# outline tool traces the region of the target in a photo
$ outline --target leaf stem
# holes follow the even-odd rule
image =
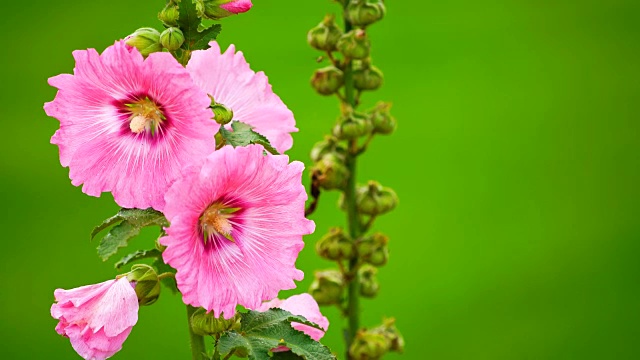
[[[187,304],[188,327],[189,331],[192,354],[192,360],[205,360],[206,348],[204,340],[204,337],[201,336],[194,333],[191,324],[191,318],[193,313],[198,309]]]

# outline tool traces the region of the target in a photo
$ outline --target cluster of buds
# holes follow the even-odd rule
[[[178,27],[170,27],[164,30],[162,33],[153,28],[145,27],[137,30],[132,34],[126,38],[126,44],[139,50],[141,54],[145,57],[152,53],[162,51],[165,49],[169,51],[175,51],[181,47],[185,40],[183,32]]]
[[[404,340],[401,334],[397,329],[395,325],[395,319],[391,318],[384,320],[382,325],[372,329],[363,329],[359,330],[349,349],[349,354],[353,360],[374,360],[381,359],[387,352],[393,352],[402,353],[404,350]]]

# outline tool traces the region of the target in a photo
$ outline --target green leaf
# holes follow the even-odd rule
[[[136,261],[149,258],[156,258],[160,257],[162,253],[157,249],[153,249],[149,250],[139,250],[133,253],[127,255],[115,264],[115,269],[119,269],[124,266]]]
[[[296,330],[291,326],[291,322],[302,323],[317,328],[321,327],[308,321],[303,317],[294,315],[281,309],[271,309],[265,312],[259,312],[251,311],[241,314],[241,328],[239,332],[233,331],[225,332],[220,338],[217,345],[220,353],[226,355],[235,350],[244,350],[248,355],[250,360],[270,360],[271,350],[279,346],[287,346],[296,357],[280,358],[284,359],[325,360],[336,359],[329,349],[302,332]]]
[[[98,254],[104,262],[109,259],[112,255],[116,254],[119,249],[128,245],[129,240],[138,235],[143,227],[154,226],[166,227],[170,225],[163,214],[152,209],[127,209],[123,208],[114,216],[106,220],[92,231],[91,238],[95,238],[96,235],[110,226],[114,225],[108,233],[102,238],[98,247]]]
[[[184,50],[191,51],[209,48],[208,43],[211,41],[216,39],[221,30],[221,25],[218,24],[206,26],[202,25],[201,19],[198,16],[195,4],[193,0],[182,0],[179,5],[179,14],[178,25],[185,37],[185,41],[182,47]]]
[[[224,127],[220,127],[220,133],[227,143],[234,147],[241,146],[247,146],[251,144],[258,144],[263,146],[266,150],[275,155],[279,154],[277,150],[272,146],[266,137],[254,131],[250,125],[239,121],[232,121],[231,126],[233,131],[229,131]]]
[[[163,261],[162,257],[159,257],[153,262],[152,266],[156,268],[158,274],[161,274],[169,272],[174,274],[177,272],[175,269],[168,265]],[[175,277],[169,277],[161,279],[161,283],[166,287],[171,290],[174,295],[178,293],[177,283],[176,282]]]
[[[298,355],[297,355],[290,351],[285,351],[287,352],[278,352],[274,353],[271,359],[282,360],[303,360],[304,358]]]
[[[199,30],[200,39],[196,41],[193,46],[193,50],[205,49],[209,48],[209,43],[217,38],[221,31],[221,24],[214,24]]]

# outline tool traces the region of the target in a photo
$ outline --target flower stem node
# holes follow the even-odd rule
[[[365,237],[359,240],[356,245],[358,255],[362,261],[378,267],[383,266],[388,262],[389,254],[388,247],[387,245],[389,240],[387,236],[379,232],[369,236]]]
[[[383,319],[383,324],[377,327],[370,330],[371,333],[381,334],[386,338],[390,345],[390,351],[401,353],[404,352],[404,345],[405,343],[403,337],[396,327],[395,324],[395,318]]]
[[[311,84],[314,89],[320,94],[326,96],[331,95],[337,92],[344,84],[344,76],[343,72],[339,69],[333,66],[329,66],[324,68],[316,70],[314,74],[311,79]]]
[[[214,114],[214,119],[217,123],[221,125],[225,125],[231,122],[233,118],[234,114],[231,109],[222,104],[216,103],[212,103],[211,108]]]
[[[356,189],[356,204],[359,212],[366,215],[376,216],[386,213],[394,209],[398,203],[398,198],[395,192],[391,188],[383,187],[377,182],[371,181],[365,186],[361,186]]]
[[[343,35],[342,36],[337,43],[337,48],[346,58],[355,59],[364,59],[369,57],[371,45],[368,37],[366,33],[363,29],[355,29]]]
[[[397,120],[390,114],[390,110],[392,106],[391,103],[379,102],[374,109],[370,111],[370,115],[371,121],[374,127],[374,131],[379,134],[388,135],[394,132],[397,127]]]
[[[195,311],[191,317],[191,326],[195,334],[202,336],[214,336],[219,335],[226,331],[239,330],[241,325],[241,316],[238,314],[230,319],[226,319],[222,316],[216,318],[213,312],[207,313],[204,308],[200,308]]]
[[[315,175],[321,188],[328,190],[335,190],[344,188],[349,176],[349,171],[345,165],[343,159],[339,156],[333,153],[328,153],[322,157],[319,161],[315,163],[311,169],[311,173]]]
[[[349,349],[349,353],[354,360],[380,360],[389,350],[390,345],[387,339],[384,335],[361,329],[357,334]]]
[[[343,275],[338,270],[330,269],[331,270],[316,271],[314,275],[315,278],[310,287],[309,292],[319,305],[330,305],[339,304],[342,300],[344,285]]]
[[[358,270],[360,283],[360,292],[361,296],[369,298],[373,298],[378,295],[379,289],[379,283],[377,279],[377,268],[367,264],[365,264]]]
[[[160,36],[160,42],[164,48],[170,51],[174,51],[180,48],[184,42],[185,38],[183,32],[179,28],[171,27],[162,32]]]
[[[353,72],[353,76],[354,84],[355,88],[362,91],[369,91],[376,90],[381,87],[384,81],[384,76],[381,70],[374,66],[372,66],[365,68],[357,69]]]
[[[374,23],[382,19],[386,13],[386,8],[383,0],[351,0],[346,10],[345,16],[352,25],[357,26],[365,27]]]
[[[130,272],[126,274],[127,280],[129,280],[134,287],[138,300],[140,306],[150,305],[156,302],[160,295],[161,287],[156,271],[150,266],[142,264],[137,264],[132,267]]]
[[[179,17],[179,10],[177,6],[170,1],[163,10],[158,14],[158,18],[162,23],[168,27],[176,27]]]
[[[141,28],[137,30],[132,34],[125,39],[125,43],[129,46],[137,48],[141,54],[145,57],[154,52],[158,52],[162,51],[162,46],[160,43],[160,32],[156,29],[146,27],[148,28]]]
[[[196,8],[199,17],[212,20],[218,20],[229,16],[234,15],[248,11],[252,6],[251,0],[195,0]]]
[[[368,116],[362,113],[356,112],[352,112],[347,115],[344,115],[334,127],[333,130],[333,135],[341,140],[352,140],[370,134],[373,129],[373,126]]]
[[[323,156],[332,153],[342,157],[346,155],[347,150],[345,146],[339,143],[338,139],[332,136],[326,136],[324,140],[316,143],[313,147],[310,154],[312,161],[317,162],[321,160]]]
[[[335,227],[330,229],[329,233],[323,236],[316,244],[316,251],[320,256],[329,260],[337,261],[344,260],[349,260],[353,258],[355,254],[355,247],[353,242],[341,227]]]
[[[336,24],[334,15],[327,15],[321,23],[309,31],[307,37],[308,43],[314,48],[322,51],[331,52],[335,51],[339,40],[343,33],[342,29]]]

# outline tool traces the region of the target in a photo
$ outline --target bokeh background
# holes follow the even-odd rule
[[[378,138],[361,162],[360,181],[375,179],[398,190],[402,205],[375,225],[391,237],[391,262],[378,273],[383,287],[378,299],[363,301],[363,324],[373,326],[384,316],[395,316],[408,344],[403,359],[640,359],[640,136],[640,2],[633,0],[510,0],[388,1],[388,18],[371,29],[374,61],[387,75],[383,90],[363,97],[368,107],[380,99],[392,101],[400,126],[395,136]],[[43,114],[42,105],[56,93],[46,78],[73,70],[72,50],[92,47],[101,50],[141,26],[160,26],[155,17],[164,1],[100,0],[3,2],[0,59],[0,118],[2,122],[0,200],[2,215],[0,330],[2,359],[78,359],[68,342],[56,334],[49,310],[55,287],[70,288],[105,280],[116,275],[111,264],[102,264],[87,236],[94,225],[118,210],[109,195],[92,199],[70,184],[67,170],[59,165],[57,148],[48,142],[59,123]],[[256,0],[250,13],[225,20],[219,42],[240,47],[255,70],[266,71],[274,88],[295,113],[300,130],[289,156],[309,163],[308,150],[330,128],[338,111],[336,99],[317,96],[308,85],[318,54],[306,45],[306,31],[339,7],[328,0]],[[179,298],[165,293],[156,305],[141,309],[139,322],[116,359],[189,359],[186,315]],[[314,243],[331,226],[345,223],[332,195],[324,196],[315,216],[318,232],[309,237],[297,264],[308,274],[295,293],[307,290],[314,269],[331,266],[314,255]],[[325,310],[332,323],[324,342],[342,355],[341,324],[334,309]],[[153,243],[154,231],[147,231],[132,244],[145,249]]]

